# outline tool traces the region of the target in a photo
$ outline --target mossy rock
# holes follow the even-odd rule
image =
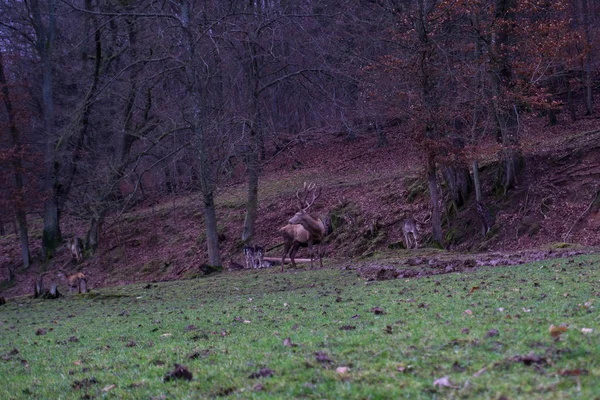
[[[201,264],[199,268],[201,272],[202,272],[204,276],[222,272],[224,267],[220,266],[213,266],[206,264]]]
[[[390,243],[389,243],[387,247],[392,250],[399,250],[406,249],[406,247],[403,241],[398,241]]]
[[[563,249],[573,247],[573,244],[569,243],[561,242],[557,242],[559,243],[554,243],[550,245],[550,248],[553,249]]]

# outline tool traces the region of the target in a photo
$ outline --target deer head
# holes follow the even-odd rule
[[[304,226],[311,234],[314,229],[311,229],[305,226],[307,222],[314,222],[318,221],[307,213],[308,210],[321,195],[321,187],[316,187],[315,183],[307,184],[305,181],[303,189],[296,192],[296,196],[299,202],[299,210],[289,221],[290,224],[300,224]],[[309,195],[312,195],[312,199],[309,201],[308,199]],[[323,225],[321,221],[321,225]]]

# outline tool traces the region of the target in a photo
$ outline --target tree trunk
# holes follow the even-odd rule
[[[567,75],[567,107],[569,111],[571,122],[576,122],[577,118],[576,109],[575,104],[573,100],[573,91],[571,86],[569,77]]]
[[[492,102],[496,121],[500,134],[502,149],[502,158],[505,168],[503,185],[505,195],[517,182],[521,161],[521,153],[519,145],[519,120],[517,100],[508,98],[504,95],[505,89],[511,87],[513,80],[513,70],[512,61],[506,53],[506,48],[512,46],[515,40],[514,35],[509,30],[515,19],[516,0],[496,0],[496,18],[505,21],[497,32],[494,51],[496,60],[491,72],[492,86]]]
[[[29,248],[28,237],[28,230],[26,216],[25,211],[21,209],[17,211],[17,217],[19,228],[19,232],[21,248],[21,253],[23,262],[23,266],[26,270],[31,264],[31,257]]]
[[[200,126],[202,119],[199,106],[196,115],[196,120],[195,133],[197,141],[197,147],[199,155],[199,162],[201,189],[203,195],[207,249],[209,260],[209,265],[213,267],[220,267],[221,263],[220,252],[218,242],[217,221],[215,207],[214,196],[215,184],[213,176],[213,172],[208,155],[209,148],[206,139],[204,128]],[[198,98],[196,100],[198,105]]]
[[[89,228],[86,235],[86,240],[85,247],[93,254],[96,250],[99,243],[99,235],[101,220],[103,217],[103,213],[98,220],[95,216],[91,218]]]
[[[452,201],[459,207],[463,206],[467,200],[472,190],[472,183],[470,174],[468,169],[462,166],[457,167],[451,166],[442,166],[442,172],[449,189]]]
[[[16,267],[15,264],[8,264],[8,278],[7,282],[9,283],[13,281],[15,278],[15,271]]]
[[[206,230],[207,246],[209,265],[216,267],[221,266],[221,260],[219,248],[216,213],[213,193],[209,193],[203,195],[204,205],[204,210]]]
[[[432,233],[434,241],[443,246],[443,242],[441,222],[441,214],[439,204],[440,197],[439,193],[436,169],[434,158],[434,156],[430,153],[427,168],[427,172],[430,194],[430,198],[432,209]]]
[[[473,181],[475,189],[476,197],[476,201],[481,202],[482,200],[482,192],[480,179],[479,172],[478,161],[474,160],[472,165],[473,173]]]
[[[581,4],[582,20],[585,35],[586,47],[586,52],[584,78],[586,93],[586,115],[593,115],[593,92],[592,69],[592,45],[591,41],[589,5],[588,0],[582,0]]]
[[[262,129],[260,107],[260,93],[259,89],[260,79],[257,50],[254,43],[248,43],[247,48],[251,58],[248,73],[248,84],[252,96],[249,113],[250,117],[250,124],[249,153],[247,156],[248,180],[248,194],[246,206],[246,212],[242,234],[242,240],[246,245],[251,242],[255,232],[255,224],[258,212],[258,189],[260,170],[259,158],[261,130]]]
[[[9,129],[15,152],[13,159],[13,165],[15,181],[15,198],[16,218],[18,223],[19,229],[23,265],[25,269],[29,268],[31,261],[28,239],[28,232],[26,214],[26,202],[24,192],[24,183],[22,171],[22,150],[20,133],[17,127],[15,117],[13,106],[10,97],[9,88],[7,84],[4,68],[3,52],[0,49],[0,85],[2,85],[2,95],[9,122]],[[0,235],[4,235],[4,226],[0,223],[1,229]]]
[[[257,217],[258,203],[258,189],[259,177],[258,154],[255,148],[253,148],[248,156],[248,196],[246,206],[246,213],[242,235],[242,241],[246,244],[250,243],[255,231],[255,222]]]
[[[31,0],[32,21],[36,36],[36,47],[41,60],[42,70],[42,92],[45,136],[44,173],[43,187],[47,198],[44,205],[44,225],[42,239],[42,257],[47,261],[52,257],[56,248],[62,241],[62,237],[59,225],[60,216],[58,200],[60,187],[58,175],[59,171],[59,164],[55,152],[55,116],[53,94],[53,78],[52,53],[54,46],[56,19],[56,0],[48,0],[48,12],[44,11],[45,16],[47,13],[48,23],[46,27],[43,23],[39,0]]]

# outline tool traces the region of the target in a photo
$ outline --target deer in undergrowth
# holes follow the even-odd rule
[[[79,293],[87,293],[87,278],[82,272],[78,272],[70,275],[67,275],[64,271],[60,270],[57,275],[60,278],[66,281],[70,294],[74,289]]]
[[[299,210],[288,222],[290,224],[280,228],[284,241],[284,252],[282,258],[282,270],[283,272],[285,258],[289,250],[292,267],[295,268],[294,255],[300,246],[308,246],[310,256],[311,270],[313,267],[313,245],[317,245],[317,252],[319,256],[321,269],[323,267],[322,260],[321,243],[325,235],[325,227],[322,221],[309,214],[307,211],[321,195],[321,188],[316,188],[314,183],[307,185],[305,182],[302,194],[300,190],[296,192],[296,196],[299,202]],[[309,202],[307,199],[312,193],[312,198]]]
[[[243,250],[245,259],[246,269],[254,268],[255,262],[255,250],[254,246],[245,246]]]
[[[249,245],[245,246],[243,250],[247,269],[254,268],[263,268],[265,264],[263,258],[264,260],[264,256],[265,250],[263,246],[255,245],[253,246]]]
[[[417,236],[418,232],[417,222],[413,216],[411,215],[404,220],[402,224],[402,230],[405,240],[405,244],[407,249],[413,249],[413,243],[416,250],[418,246]],[[412,238],[409,236],[411,234]]]
[[[72,258],[73,261],[74,259],[77,263],[83,260],[83,242],[81,238],[77,237],[74,237],[68,241],[70,242],[68,243]]]

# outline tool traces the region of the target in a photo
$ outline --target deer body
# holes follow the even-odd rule
[[[70,294],[73,290],[77,290],[79,294],[80,293],[87,293],[87,279],[85,275],[80,272],[70,275],[65,274],[63,271],[59,271],[57,276],[65,280],[69,289]]]
[[[282,266],[281,271],[284,271],[284,264],[286,256],[289,254],[292,267],[295,268],[296,266],[294,257],[299,247],[303,245],[307,247],[310,236],[309,232],[299,224],[289,224],[279,229],[282,234],[284,242],[284,251],[282,257]]]
[[[72,258],[76,260],[76,262],[80,262],[83,258],[83,242],[81,238],[77,237],[73,237],[73,238],[69,240],[69,248],[71,252]]]
[[[299,211],[289,221],[290,224],[299,224],[307,233],[308,239],[304,242],[299,242],[299,245],[304,244],[308,246],[311,263],[311,270],[313,267],[313,245],[320,246],[321,242],[325,235],[325,228],[323,222],[303,211]],[[323,267],[322,262],[322,255],[319,246],[317,252],[319,255],[321,268]]]
[[[256,245],[254,249],[254,268],[262,268],[264,267],[264,263],[263,259],[264,257],[265,251],[264,247],[257,245]]]
[[[414,243],[414,249],[418,248],[418,244],[417,239],[418,229],[416,220],[411,215],[403,221],[402,230],[405,239],[406,249],[413,249],[413,241]],[[409,236],[412,235],[412,238]]]
[[[313,268],[313,245],[319,246],[317,250],[320,258],[320,266],[323,267],[322,260],[322,253],[320,250],[320,245],[326,233],[324,224],[321,220],[309,214],[307,211],[321,194],[320,187],[317,191],[314,184],[304,184],[303,196],[300,195],[300,191],[296,192],[296,196],[299,201],[299,210],[288,222],[289,224],[280,229],[282,233],[284,241],[284,253],[282,259],[282,272],[287,253],[290,251],[290,257],[293,269],[295,266],[294,255],[300,246],[307,246],[309,249],[311,268]],[[307,201],[308,195],[312,192],[312,200]]]

